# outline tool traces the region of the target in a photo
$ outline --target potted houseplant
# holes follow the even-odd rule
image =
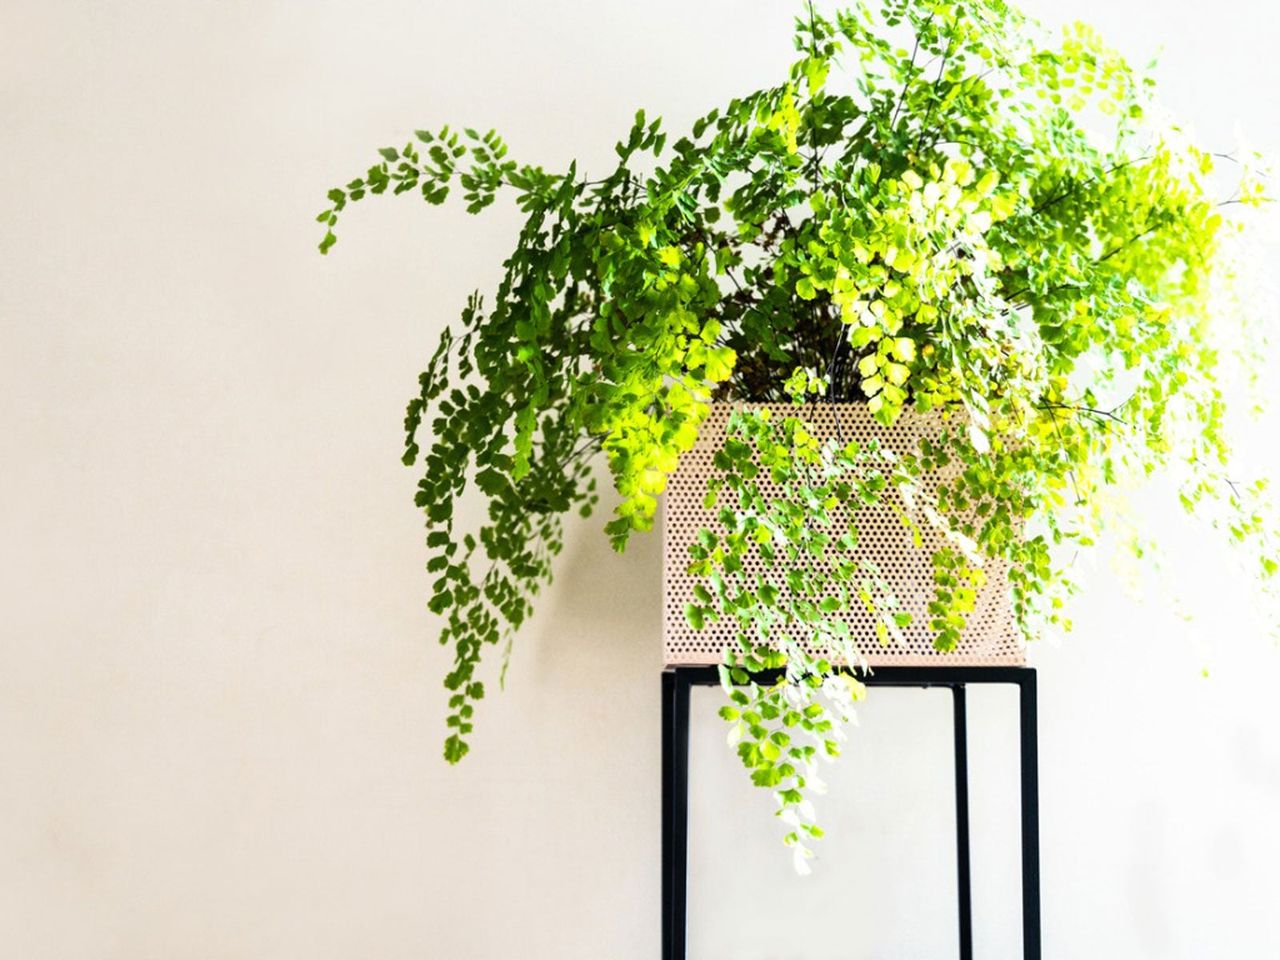
[[[1266,200],[1253,156],[1219,157],[1199,147],[1157,111],[1151,82],[1082,25],[1053,40],[1001,0],[886,1],[821,17],[810,7],[796,21],[797,62],[781,81],[711,111],[678,137],[641,113],[617,148],[618,166],[600,177],[516,163],[496,132],[424,130],[329,196],[321,252],[330,250],[340,214],[370,193],[417,194],[433,205],[460,191],[471,213],[510,192],[527,218],[493,296],[473,295],[431,359],[406,413],[404,462],[420,469],[417,504],[427,516],[431,601],[453,658],[445,758],[455,763],[468,751],[486,651],[503,659],[562,547],[565,518],[598,505],[591,460],[603,451],[619,501],[604,529],[617,549],[654,525],[658,501],[673,475],[689,480],[691,450],[703,459],[681,495],[698,500],[667,533],[688,630],[720,631],[731,738],[756,783],[773,791],[800,863],[819,832],[807,799],[819,758],[838,754],[841,722],[863,691],[856,670],[885,649],[922,637],[941,655],[993,639],[1006,651],[1052,626],[1069,627],[1062,547],[1088,547],[1108,522],[1104,494],[1112,485],[1174,470],[1184,506],[1208,513],[1245,547],[1261,580],[1278,568],[1262,485],[1230,476],[1221,386],[1238,359],[1221,349],[1233,326],[1252,319],[1229,294],[1240,211]],[[870,540],[888,524],[927,575],[906,585]],[[453,506],[468,484],[488,498],[488,522],[461,530]],[[766,687],[750,682],[763,668],[784,668],[783,681]]]

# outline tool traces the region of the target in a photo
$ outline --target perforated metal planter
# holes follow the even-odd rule
[[[904,609],[913,615],[912,623],[903,629],[903,637],[883,647],[876,638],[872,616],[862,607],[835,614],[849,624],[856,648],[870,666],[1004,666],[1025,664],[1024,646],[1013,623],[1006,564],[989,559],[985,564],[986,583],[978,589],[975,604],[958,648],[945,654],[934,648],[927,607],[934,591],[931,555],[945,543],[942,534],[923,523],[923,546],[914,546],[910,532],[886,503],[857,512],[858,552],[876,564]],[[688,547],[701,527],[719,530],[714,513],[703,506],[715,454],[722,445],[730,409],[741,404],[716,403],[702,426],[696,446],[684,455],[663,496],[664,663],[674,665],[721,663],[725,647],[734,641],[730,623],[707,623],[702,630],[694,630],[685,620],[684,609],[694,598],[693,589],[698,579],[688,574]],[[802,407],[770,405],[780,416],[791,410],[800,411],[818,438],[835,436],[837,415],[842,439],[864,442],[873,438],[897,452],[915,452],[922,438],[938,436],[943,430],[941,414],[906,413],[891,427],[883,427],[862,404],[815,404]],[[921,485],[928,494],[960,468],[955,461],[931,477],[922,478]],[[760,475],[761,493],[772,494],[767,476]],[[843,525],[850,519],[846,512],[835,519]]]

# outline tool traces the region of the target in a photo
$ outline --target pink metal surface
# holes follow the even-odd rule
[[[913,614],[912,623],[902,629],[902,639],[883,646],[876,638],[872,615],[862,607],[836,614],[850,625],[856,648],[868,666],[1024,665],[1026,649],[1013,622],[1006,563],[988,559],[983,566],[987,582],[978,589],[974,607],[957,650],[943,653],[934,647],[927,605],[933,596],[932,554],[946,542],[941,532],[922,522],[923,545],[915,547],[911,533],[886,503],[857,512],[858,552],[877,565],[904,609]],[[703,425],[696,446],[683,456],[663,498],[664,663],[671,664],[720,664],[724,648],[733,642],[734,624],[726,622],[708,623],[699,632],[688,625],[683,614],[698,579],[687,574],[688,546],[702,525],[718,531],[713,512],[703,506],[714,455],[722,443],[730,409],[741,404],[716,403]],[[793,408],[770,405],[780,416],[791,410],[802,412],[814,435],[820,438],[835,436],[838,415],[842,439],[864,442],[873,438],[898,453],[916,453],[920,439],[938,435],[942,428],[941,414],[906,413],[891,427],[883,427],[861,404],[816,404]],[[919,484],[930,495],[939,483],[954,476],[960,465],[955,461]],[[776,491],[765,474],[760,474],[761,491],[767,496]],[[757,556],[748,558],[748,572],[764,572]],[[835,517],[837,524],[847,525],[851,517],[844,511]]]

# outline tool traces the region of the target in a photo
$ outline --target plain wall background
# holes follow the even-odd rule
[[[574,525],[556,582],[518,643],[507,692],[484,702],[472,756],[457,770],[440,760],[446,655],[435,643],[411,473],[398,465],[401,410],[440,331],[474,287],[491,289],[519,220],[505,204],[477,219],[402,196],[362,205],[345,216],[341,242],[327,260],[314,253],[325,190],[369,165],[375,148],[442,121],[501,129],[516,157],[558,168],[574,156],[601,171],[638,105],[680,127],[705,108],[776,78],[789,62],[792,4],[762,0],[501,3],[345,2],[4,2],[0,7],[0,880],[0,954],[32,960],[226,958],[646,959],[658,955],[660,561],[657,538],[639,538],[625,558],[611,554],[595,520]],[[1248,598],[1204,539],[1170,520],[1180,581],[1216,605],[1193,640],[1161,603],[1128,600],[1107,563],[1098,563],[1072,639],[1040,648],[1044,916],[1049,958],[1280,957],[1279,652],[1240,617]],[[831,837],[813,878],[793,877],[768,809],[724,747],[713,694],[695,696],[691,955],[698,958],[938,957],[953,949],[949,712],[942,692],[875,695],[822,807]],[[1280,22],[1270,3],[1035,1],[1033,13],[1088,19],[1141,63],[1162,43],[1165,99],[1212,143],[1231,149],[1237,119],[1261,147],[1279,148]],[[976,913],[982,956],[1018,955],[1013,697],[974,694]]]

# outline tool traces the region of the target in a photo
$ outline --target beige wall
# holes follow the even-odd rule
[[[36,960],[215,958],[449,958],[459,960],[648,960],[658,948],[658,553],[653,539],[616,558],[591,524],[574,527],[556,585],[521,638],[507,693],[484,704],[474,754],[456,771],[439,760],[445,655],[434,643],[410,473],[397,465],[402,405],[439,331],[474,285],[490,286],[518,221],[504,208],[477,220],[401,198],[352,213],[330,259],[313,253],[322,194],[414,127],[456,121],[503,129],[516,156],[556,166],[575,154],[599,170],[638,104],[677,122],[775,75],[788,63],[791,5],[757,0],[513,3],[72,2],[5,0],[0,15],[0,761],[0,955]],[[1280,956],[1277,706],[1280,655],[1254,634],[1231,636],[1235,614],[1207,622],[1220,641],[1206,652],[1176,637],[1171,616],[1124,600],[1104,564],[1069,643],[1036,651],[1043,678],[1045,926],[1053,957]],[[775,843],[766,803],[742,784],[706,698],[697,697],[693,939],[698,957],[940,956],[952,944],[946,706],[937,693],[878,696],[825,805],[833,838],[816,877],[796,880]],[[1163,38],[1171,101],[1222,142],[1240,117],[1258,141],[1276,147],[1277,21],[1264,3],[1087,3],[1070,4],[1142,55]],[[1014,956],[1016,879],[1009,801],[1012,701],[995,695],[975,703],[978,935],[989,956]],[[1235,604],[1246,602],[1195,540],[1174,564]],[[819,932],[795,947],[786,916],[808,916]],[[787,911],[771,916],[749,890],[763,884]]]

